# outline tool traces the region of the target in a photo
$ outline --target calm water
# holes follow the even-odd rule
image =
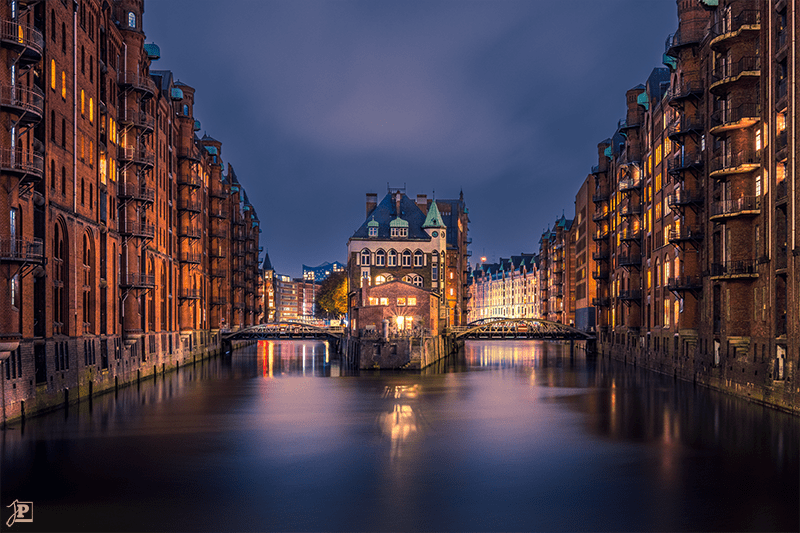
[[[16,499],[34,503],[34,523],[15,523],[11,530],[107,531],[448,530],[644,531],[710,530],[793,531],[800,529],[800,419],[661,376],[569,351],[568,346],[533,342],[469,343],[461,357],[423,376],[392,373],[345,376],[322,343],[284,343],[254,345],[226,359],[216,359],[72,408],[20,423],[1,433],[2,443],[1,521],[9,517],[7,506]]]

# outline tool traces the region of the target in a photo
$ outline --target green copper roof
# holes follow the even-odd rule
[[[378,227],[379,225],[379,223],[378,222],[374,220],[374,216],[367,224],[368,227]]]
[[[677,58],[670,56],[666,54],[663,54],[662,61],[663,64],[668,67],[671,71],[675,71],[677,67]]]
[[[443,222],[435,200],[433,200],[429,209],[426,218],[421,228],[445,228],[446,226]]]
[[[179,88],[172,88],[171,91],[171,98],[174,100],[179,100],[183,99],[184,95],[182,90]]]
[[[409,225],[407,221],[398,217],[392,220],[391,219],[390,224],[389,223],[390,228],[397,227],[403,227],[407,228]]]
[[[205,146],[205,148],[209,153],[213,155],[217,155],[218,153],[218,151],[216,147],[212,146]]]
[[[607,157],[612,157],[612,155],[613,155],[611,146],[607,147],[606,147],[604,151],[604,155]]]
[[[194,131],[199,131],[201,128],[201,124],[199,120],[195,120],[194,123]]]
[[[647,92],[641,92],[637,97],[637,102],[638,104],[643,106],[646,110],[649,109],[649,100]]]
[[[150,60],[158,60],[160,57],[160,50],[159,46],[154,43],[144,43],[144,49],[147,55]]]

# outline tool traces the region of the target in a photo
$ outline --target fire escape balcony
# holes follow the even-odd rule
[[[688,46],[696,46],[701,42],[704,36],[702,30],[693,28],[690,30],[679,30],[667,37],[665,44],[665,55],[677,58],[679,50]]]
[[[23,182],[37,182],[42,178],[44,170],[44,159],[42,155],[35,152],[23,152],[17,149],[4,148],[0,148],[0,171],[18,176],[22,178]]]
[[[719,50],[745,38],[749,32],[757,32],[761,29],[760,11],[756,10],[744,10],[736,16],[728,18],[724,17],[718,22],[711,26],[709,34],[712,38],[708,45],[714,50]]]
[[[692,170],[696,171],[702,169],[703,163],[703,155],[701,151],[697,150],[692,152],[687,151],[682,153],[680,152],[668,159],[668,172],[677,179],[681,179],[684,172]]]
[[[702,194],[693,193],[683,190],[677,190],[667,197],[668,206],[672,208],[673,210],[687,206],[698,205],[702,205],[704,199]]]
[[[592,201],[597,204],[597,203],[601,203],[609,201],[610,196],[608,191],[604,191],[602,190],[598,191],[596,190],[592,197]]]
[[[619,266],[623,267],[634,268],[640,268],[641,266],[642,258],[640,254],[620,254],[618,257],[618,262]]]
[[[43,57],[44,43],[44,39],[42,33],[35,28],[9,20],[2,20],[0,23],[0,41],[4,47],[10,49],[19,54],[19,58],[18,65],[24,68],[40,61]]]
[[[742,260],[738,261],[730,261],[719,263],[712,263],[710,273],[712,279],[749,279],[758,277],[757,264],[755,260]]]
[[[243,218],[235,216],[232,221],[234,225],[240,226],[244,226],[245,225],[245,221]]]
[[[123,88],[130,88],[142,94],[146,98],[152,97],[157,91],[155,83],[148,75],[141,74],[137,71],[120,71],[118,74],[118,84]]]
[[[596,241],[603,241],[609,239],[610,235],[610,231],[606,229],[607,230],[600,230],[598,229],[593,235],[593,240]]]
[[[703,117],[696,115],[682,115],[679,119],[675,120],[669,124],[667,132],[670,140],[680,143],[685,135],[691,134],[700,135],[704,130],[704,126]]]
[[[139,273],[130,273],[130,272],[121,276],[120,283],[121,287],[126,288],[153,288],[155,285],[155,276]]]
[[[641,301],[642,295],[642,291],[638,289],[634,289],[630,290],[624,290],[619,292],[618,299],[624,302],[629,303],[631,302],[638,303]]]
[[[200,300],[200,289],[181,289],[179,294],[179,298],[185,300]]]
[[[621,133],[631,129],[635,129],[639,128],[642,124],[641,125],[641,120],[637,119],[629,123],[627,119],[620,119],[618,122],[618,129]]]
[[[202,259],[202,255],[198,253],[184,252],[180,256],[180,262],[190,264],[200,264]]]
[[[667,92],[667,98],[671,106],[678,106],[682,105],[684,101],[691,98],[700,99],[704,93],[704,85],[699,79],[699,73],[685,73],[688,80],[670,87]]]
[[[670,229],[668,236],[668,242],[672,244],[678,244],[688,242],[693,242],[698,243],[702,241],[704,237],[704,233],[701,226],[689,226],[683,225],[678,229]]]
[[[220,247],[218,248],[212,248],[209,253],[209,256],[214,260],[218,260],[225,259],[227,256],[226,251]]]
[[[218,227],[214,228],[212,225],[212,229],[208,232],[212,238],[223,239],[227,239],[227,233],[224,228]]]
[[[178,147],[177,153],[179,160],[187,160],[193,162],[200,162],[201,158],[199,150],[192,144],[188,147]]]
[[[596,211],[593,215],[592,219],[596,222],[608,219],[609,215],[609,210],[607,209],[603,209],[599,211]]]
[[[126,220],[127,219],[121,219],[119,226],[119,233],[122,235],[145,239],[153,239],[155,235],[155,229],[154,225]]]
[[[38,123],[42,119],[44,107],[44,94],[37,86],[27,87],[19,84],[11,85],[4,84],[0,86],[0,107],[4,111],[15,114],[18,118],[19,124],[33,124]]]
[[[238,275],[234,275],[233,283],[233,287],[238,288],[245,288],[246,284],[246,283],[242,276],[237,274]]]
[[[118,149],[118,158],[121,163],[132,163],[147,168],[153,167],[154,163],[154,158],[153,154],[149,152],[149,150],[142,148],[119,146]]]
[[[637,216],[641,215],[642,207],[640,203],[629,203],[619,208],[619,215],[624,218],[627,217]]]
[[[209,209],[209,217],[217,219],[227,219],[227,214],[226,210],[221,207],[213,207]]]
[[[668,278],[667,289],[674,292],[695,292],[702,289],[702,280],[700,276],[680,276],[682,277]]]
[[[178,233],[179,237],[183,238],[187,238],[196,240],[201,238],[201,229],[193,226],[180,226]]]
[[[592,306],[597,307],[609,307],[610,305],[610,299],[606,297],[594,297],[592,300]]]
[[[610,257],[610,255],[608,251],[602,251],[598,252],[593,252],[592,257],[593,260],[597,262],[598,261],[608,261]]]
[[[711,77],[712,83],[709,88],[710,93],[717,95],[724,95],[729,89],[732,84],[748,80],[753,83],[758,82],[761,74],[760,56],[747,56],[734,63],[728,64],[720,64],[712,73]]]
[[[215,188],[211,188],[209,191],[209,195],[211,198],[223,200],[227,198],[227,193],[222,189]]]
[[[709,133],[719,136],[721,134],[733,130],[745,128],[753,125],[760,120],[760,106],[756,103],[744,103],[733,109],[715,111],[710,118],[710,128]]]
[[[627,228],[620,231],[620,240],[626,242],[639,241],[642,236],[642,231],[639,229],[636,230]]]
[[[154,202],[155,192],[154,188],[146,187],[128,183],[121,183],[118,187],[117,194],[120,199],[127,200],[135,200],[147,204],[151,204]]]
[[[187,186],[192,189],[199,189],[202,184],[201,178],[193,173],[185,174],[181,172],[179,174],[177,182],[179,186]]]
[[[712,202],[710,209],[710,213],[709,220],[715,220],[743,216],[754,216],[760,214],[761,210],[761,199],[758,197],[747,196],[732,200],[728,200]]]
[[[751,172],[760,168],[761,164],[761,155],[759,151],[753,150],[744,150],[728,155],[721,154],[716,156],[711,160],[709,177],[718,179],[722,179],[729,175],[739,174]]]
[[[119,124],[127,128],[131,127],[135,127],[140,130],[142,134],[150,133],[153,131],[155,123],[154,117],[148,113],[141,111],[137,113],[132,113],[129,115],[123,115],[118,118]]]
[[[640,189],[642,184],[641,179],[628,178],[624,178],[619,180],[618,188],[620,192],[627,192],[636,190]]]
[[[212,296],[211,301],[212,306],[222,306],[227,304],[227,298],[223,296]]]
[[[210,272],[211,272],[212,279],[213,278],[226,278],[227,276],[226,270],[221,268],[212,268]]]
[[[606,170],[600,168],[600,165],[595,165],[591,167],[591,173],[595,176],[597,176],[605,172],[606,172]]]
[[[44,247],[43,240],[39,238],[17,237],[4,236],[0,238],[0,261],[4,262],[19,263],[44,263]]]
[[[608,269],[603,268],[599,268],[592,272],[592,275],[593,279],[598,280],[606,280],[609,278],[610,272]]]
[[[185,198],[181,198],[178,204],[178,210],[193,213],[200,213],[202,209],[200,201]]]

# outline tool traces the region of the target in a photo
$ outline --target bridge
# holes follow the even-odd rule
[[[304,323],[287,321],[281,322],[255,325],[226,333],[223,333],[221,337],[223,341],[240,340],[263,340],[270,339],[297,340],[310,339],[341,340],[344,335],[344,327],[338,326],[318,326]]]
[[[524,339],[537,340],[594,340],[596,336],[583,331],[560,323],[534,318],[512,318],[495,317],[481,319],[464,326],[450,328],[456,340],[520,340]]]

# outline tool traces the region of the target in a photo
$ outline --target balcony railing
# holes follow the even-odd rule
[[[21,121],[26,123],[37,122],[42,118],[44,106],[44,95],[38,87],[34,86],[29,88],[19,84],[13,85],[5,85],[0,85],[0,105],[3,109],[11,111],[20,117]]]
[[[690,205],[695,205],[702,204],[703,200],[703,194],[693,193],[683,190],[677,190],[668,196],[667,201],[669,207],[680,207]]]
[[[743,76],[750,76],[757,80],[760,73],[761,65],[760,56],[746,56],[734,63],[725,63],[719,64],[713,71],[711,77],[713,83],[708,90],[715,92],[719,92],[720,87],[724,84],[730,83],[737,80]]]
[[[618,263],[620,266],[627,267],[635,266],[637,267],[641,266],[642,258],[640,254],[620,254],[618,257]]]
[[[756,260],[741,260],[739,261],[731,261],[720,263],[712,263],[710,272],[712,277],[721,278],[743,278],[758,277],[757,264]]]
[[[703,162],[703,154],[698,150],[694,151],[679,152],[674,156],[668,159],[668,172],[672,175],[678,175],[686,170],[702,168]]]
[[[668,55],[673,56],[679,48],[697,44],[703,39],[703,32],[701,27],[697,26],[690,29],[679,30],[667,37],[665,44],[665,54]]]
[[[150,96],[154,95],[157,90],[155,83],[148,75],[141,74],[137,71],[120,71],[118,74],[118,84],[123,87],[130,87],[137,91]]]
[[[704,234],[703,230],[701,226],[691,226],[683,225],[678,229],[670,229],[668,236],[668,241],[671,243],[677,243],[691,241],[699,242],[703,240]]]
[[[744,103],[732,109],[715,111],[710,118],[711,132],[712,134],[733,129],[748,127],[758,121],[760,116],[760,106],[756,103]]]
[[[761,198],[749,196],[731,200],[717,201],[712,203],[710,209],[710,219],[714,219],[746,215],[756,215],[760,213],[761,207]]]
[[[627,217],[640,215],[642,211],[642,206],[638,203],[629,203],[619,208],[619,213],[621,217]]]
[[[678,119],[671,122],[668,126],[668,135],[671,140],[676,140],[689,133],[701,133],[704,129],[703,117],[698,115],[683,115]]]
[[[195,189],[200,188],[202,184],[201,178],[196,175],[191,173],[189,174],[179,173],[178,179],[177,181],[179,186],[188,186]]]
[[[193,239],[200,239],[202,235],[200,230],[202,229],[191,226],[180,226],[178,233],[179,237],[183,237]]]
[[[634,289],[632,290],[624,290],[619,293],[618,299],[624,301],[640,301],[642,297],[642,291],[638,289]]]
[[[23,152],[16,149],[4,148],[0,148],[0,170],[22,176],[31,176],[38,179],[43,176],[44,168],[44,160],[42,155],[34,152]]]
[[[641,239],[642,233],[640,229],[636,230],[627,228],[620,231],[620,239],[623,241],[635,241]]]
[[[14,22],[9,20],[2,20],[0,23],[0,41],[7,47],[16,50],[21,54],[21,58],[27,64],[38,61],[42,58],[44,46],[44,39],[42,33],[32,27]]]
[[[600,190],[602,191],[595,191],[595,192],[592,197],[592,201],[595,203],[601,203],[609,200],[610,196],[608,191],[604,191]]]
[[[129,183],[120,183],[117,192],[118,196],[123,199],[132,199],[146,203],[150,203],[154,202],[155,190],[151,188]]]
[[[178,209],[181,211],[186,211],[196,213],[201,213],[201,204],[199,201],[183,198],[181,198],[178,205]]]
[[[609,216],[609,211],[606,209],[602,209],[604,210],[597,211],[594,213],[592,218],[594,222],[601,221],[608,218]]]
[[[608,251],[603,251],[599,252],[593,252],[592,257],[593,261],[606,261],[609,259],[610,255]]]
[[[674,291],[678,292],[683,291],[694,291],[702,289],[702,278],[699,276],[682,276],[668,279],[667,287],[670,291]]]
[[[641,179],[628,178],[624,178],[619,180],[618,188],[620,192],[624,192],[633,190],[641,188]]]
[[[155,286],[155,276],[139,273],[130,273],[130,272],[121,276],[120,285],[129,288],[150,288]]]
[[[215,278],[223,278],[227,277],[227,273],[226,269],[218,268],[212,268],[211,271],[211,276]]]
[[[669,88],[667,92],[667,99],[672,104],[676,104],[691,97],[698,98],[704,93],[704,84],[699,80],[700,76],[699,72],[684,72],[684,81],[681,83],[677,83]]]
[[[123,235],[130,235],[136,237],[148,239],[152,239],[155,234],[155,227],[150,224],[131,221],[122,218],[119,225],[119,233]]]
[[[594,271],[593,270],[592,275],[593,279],[598,280],[604,280],[609,278],[609,270],[605,269],[598,269]]]
[[[761,155],[759,151],[751,150],[744,150],[728,155],[721,154],[716,156],[711,160],[710,167],[710,177],[720,177],[733,174],[750,172],[757,169],[760,165],[761,159]]]
[[[610,234],[609,230],[599,230],[593,234],[593,240],[598,241],[600,241],[605,240],[609,238]]]
[[[6,262],[39,263],[43,262],[44,258],[44,249],[43,240],[39,238],[17,237],[4,236],[0,238],[0,260]]]
[[[610,298],[596,297],[592,299],[592,305],[595,307],[609,307],[610,303]]]
[[[715,47],[724,40],[729,39],[740,33],[740,30],[758,30],[760,27],[760,12],[757,10],[744,10],[734,17],[722,17],[719,22],[711,26],[709,34],[713,39],[710,46]]]
[[[214,306],[219,306],[226,305],[227,303],[227,298],[223,296],[215,296],[211,298],[211,304]]]
[[[200,264],[202,257],[200,253],[183,252],[180,256],[180,261],[184,263],[193,264]]]
[[[139,147],[134,147],[118,146],[118,159],[122,162],[130,162],[147,167],[152,167],[154,164],[154,156],[149,150]]]
[[[200,161],[201,157],[199,150],[192,145],[188,147],[178,147],[177,152],[179,159],[183,159],[193,161]]]

